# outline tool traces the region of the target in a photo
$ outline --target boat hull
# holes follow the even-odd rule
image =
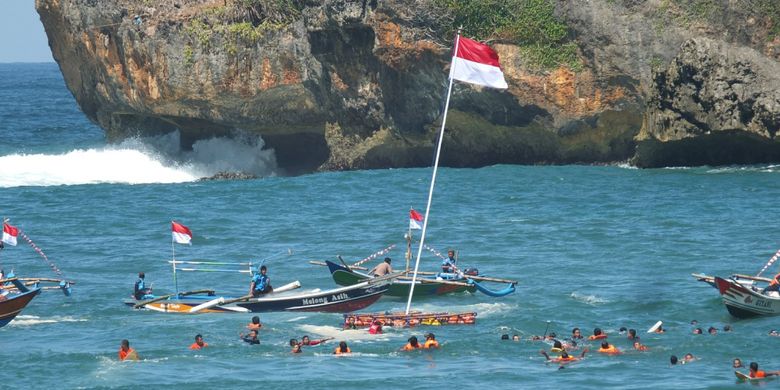
[[[440,295],[467,291],[472,293],[476,291],[476,287],[472,286],[464,286],[442,283],[438,283],[429,278],[430,282],[417,282],[414,289],[413,297],[418,297]],[[332,262],[326,261],[334,281],[341,286],[350,286],[371,279],[366,275],[351,271],[342,266]],[[408,297],[411,286],[411,281],[394,280],[385,295],[397,297]]]
[[[714,277],[714,281],[728,311],[732,316],[740,318],[748,318],[760,316],[769,316],[780,315],[780,297],[771,297],[763,294],[750,286],[743,285],[736,281],[718,277]]]
[[[26,306],[40,293],[41,289],[39,288],[35,288],[19,294],[14,295],[6,300],[0,302],[0,328],[11,322],[15,317],[19,315]]]
[[[263,312],[296,311],[327,312],[336,312],[340,313],[364,309],[375,302],[388,290],[389,283],[362,283],[357,285],[329,290],[295,294],[287,293],[269,295],[229,304],[216,304],[212,306],[198,311],[198,313]],[[193,308],[215,299],[215,295],[200,295],[175,298],[149,303],[142,307],[156,312],[191,314]],[[129,306],[134,306],[140,302],[129,298],[123,302]],[[232,299],[225,296],[224,300],[228,301]]]

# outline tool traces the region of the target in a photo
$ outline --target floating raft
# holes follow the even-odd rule
[[[350,319],[355,318],[355,327],[362,328],[368,327],[375,321],[380,321],[384,326],[403,327],[408,327],[420,325],[430,325],[434,326],[445,325],[471,325],[475,324],[477,312],[453,313],[442,312],[440,313],[432,313],[412,312],[408,315],[402,312],[394,313],[389,313],[352,313],[344,314],[344,328],[350,327]]]

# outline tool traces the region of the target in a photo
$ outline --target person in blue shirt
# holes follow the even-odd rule
[[[447,273],[453,273],[457,271],[455,255],[454,250],[448,250],[448,258],[444,259],[442,262],[442,272]]]
[[[255,297],[272,292],[274,290],[270,284],[270,279],[267,275],[267,267],[263,265],[260,268],[260,273],[256,273],[253,277],[250,286],[250,294]]]
[[[134,295],[135,299],[139,300],[144,299],[144,296],[151,295],[152,291],[151,287],[147,288],[145,285],[145,275],[142,271],[138,275],[139,279],[135,282],[134,289]]]

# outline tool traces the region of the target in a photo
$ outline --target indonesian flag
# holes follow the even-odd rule
[[[421,224],[423,220],[423,216],[418,212],[413,209],[411,209],[409,215],[410,215],[409,224],[409,229],[417,230],[421,230],[422,229],[422,225]]]
[[[179,223],[172,221],[172,235],[173,239],[176,243],[183,244],[191,244],[192,234],[191,230],[187,227]]]
[[[494,88],[499,88],[504,89],[508,87],[501,69],[500,68],[498,55],[493,49],[486,45],[464,37],[458,37],[456,52],[453,58],[450,76],[452,79]]]
[[[10,225],[4,222],[3,225],[3,229],[2,242],[12,246],[16,246],[17,244],[18,228]]]

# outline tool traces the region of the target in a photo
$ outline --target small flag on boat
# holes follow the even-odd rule
[[[450,77],[457,80],[489,87],[503,89],[508,88],[504,75],[500,67],[498,55],[492,48],[486,45],[464,37],[459,37],[456,45],[456,51],[453,57],[450,73]]]
[[[421,224],[423,220],[423,216],[418,212],[413,209],[411,209],[409,215],[410,218],[409,223],[409,229],[415,230],[419,230],[423,229]]]
[[[9,224],[4,222],[3,225],[3,229],[2,242],[12,246],[17,246],[17,237],[19,232],[18,228],[14,227]]]
[[[191,230],[187,227],[179,223],[172,221],[172,235],[173,239],[176,243],[185,244],[191,244],[192,234]]]

